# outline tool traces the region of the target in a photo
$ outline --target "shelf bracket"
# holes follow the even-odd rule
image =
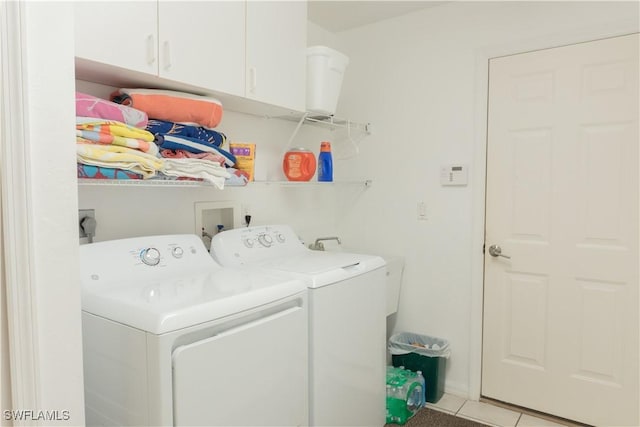
[[[302,125],[305,121],[306,120],[309,113],[305,112],[301,117],[297,124],[295,129],[294,130],[287,143],[286,147],[285,152],[287,151],[291,148],[291,144],[297,135]]]

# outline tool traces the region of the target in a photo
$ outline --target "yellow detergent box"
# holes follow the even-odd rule
[[[231,153],[236,157],[237,161],[235,167],[237,169],[246,172],[249,177],[249,181],[254,181],[255,155],[256,143],[250,143],[230,142],[229,145]]]

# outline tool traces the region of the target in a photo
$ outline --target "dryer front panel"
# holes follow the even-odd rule
[[[172,353],[174,425],[206,425],[210,426],[259,425],[267,426],[308,425],[308,369],[307,310],[305,305],[292,306],[288,303],[279,311],[268,311],[263,317],[247,319],[246,323],[235,323],[232,327],[206,339],[177,347]]]

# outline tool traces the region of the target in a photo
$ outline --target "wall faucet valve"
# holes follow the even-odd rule
[[[323,241],[336,240],[338,244],[342,244],[340,238],[336,236],[331,236],[333,237],[325,237],[317,238],[315,242],[315,243],[310,244],[309,247],[312,250],[318,250],[323,251],[325,250],[324,246]]]

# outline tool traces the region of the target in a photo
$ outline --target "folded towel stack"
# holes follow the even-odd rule
[[[222,108],[219,102],[211,102],[208,98],[168,91],[122,89],[112,94],[113,102],[76,92],[76,130],[78,177],[96,179],[134,179],[195,180],[210,183],[221,189],[227,184],[232,185],[245,185],[248,180],[240,178],[233,167],[236,160],[226,147],[226,135],[210,128],[217,125],[221,117]],[[190,105],[196,110],[185,112],[184,107]]]

